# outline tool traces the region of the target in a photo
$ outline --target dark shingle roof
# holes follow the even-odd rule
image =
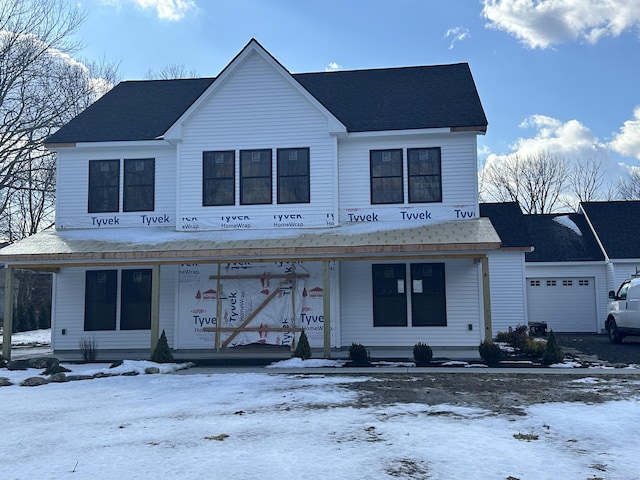
[[[640,201],[614,201],[610,202],[585,202],[581,203],[582,210],[588,218],[608,257],[612,259],[635,259],[640,258]]]
[[[120,83],[46,140],[48,144],[90,142],[152,140],[162,135],[213,82],[213,78],[194,79],[141,81],[128,81]]]
[[[506,202],[502,203],[484,203],[480,204],[480,216],[489,218],[495,229],[501,239],[503,247],[527,247],[532,245],[527,226],[524,219],[525,218],[517,202]]]
[[[534,250],[525,254],[526,262],[566,262],[589,261],[603,261],[604,257],[584,216],[576,213],[569,214],[547,214],[525,215],[525,221],[528,226]]]
[[[468,64],[460,64],[353,71],[343,71],[324,73],[294,74],[294,78],[301,84],[352,132],[449,127],[486,127],[487,122]]]
[[[467,63],[447,65],[300,74],[291,75],[352,132],[452,127],[462,128],[471,127],[486,129],[487,121]],[[164,134],[213,82],[214,78],[194,79],[139,81],[122,82],[53,135],[46,142],[50,144],[89,142],[152,140]]]

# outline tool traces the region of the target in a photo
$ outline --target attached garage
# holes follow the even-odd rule
[[[556,332],[599,332],[596,303],[595,277],[537,277],[527,278],[527,294],[528,316],[529,322],[546,322],[549,330],[552,329]]]

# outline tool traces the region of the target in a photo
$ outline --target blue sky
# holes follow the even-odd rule
[[[608,180],[613,181],[629,167],[640,167],[640,0],[205,0],[83,0],[78,3],[88,16],[78,35],[85,46],[79,54],[83,59],[117,61],[122,80],[143,79],[150,69],[157,71],[168,65],[179,64],[201,76],[216,76],[251,38],[255,38],[292,73],[340,69],[344,70],[469,62],[489,121],[488,133],[478,140],[480,160],[498,161],[509,153],[547,150],[575,162],[591,156],[601,160]]]

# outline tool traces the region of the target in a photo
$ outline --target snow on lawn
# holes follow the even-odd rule
[[[526,407],[526,416],[500,416],[482,409],[453,405],[395,404],[385,407],[358,405],[358,393],[349,389],[349,384],[366,380],[366,376],[341,375],[339,369],[333,374],[282,374],[273,370],[256,373],[197,373],[121,376],[32,387],[9,386],[0,388],[3,407],[0,440],[0,479],[128,479],[173,478],[198,479],[224,478],[268,480],[330,478],[477,479],[637,479],[640,468],[640,436],[636,433],[640,409],[637,399],[589,405],[578,403],[550,403]],[[104,365],[64,365],[78,373],[98,372]],[[20,372],[22,376],[38,375],[39,371]],[[127,368],[143,367],[135,362],[129,362]]]

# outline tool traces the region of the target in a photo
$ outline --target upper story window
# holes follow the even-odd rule
[[[118,212],[120,208],[120,160],[91,160],[89,164],[88,213],[97,213]],[[122,211],[126,212],[139,211],[153,211],[155,194],[155,159],[124,159],[123,200]]]
[[[417,149],[407,149],[408,162],[409,190],[409,203],[417,203],[438,202],[442,202],[441,165],[441,153],[440,148],[417,148]]]
[[[123,212],[140,211],[154,211],[155,170],[155,159],[124,159]]]
[[[229,151],[211,151],[203,152],[203,206],[212,206],[235,205],[235,151],[231,150]]]
[[[277,149],[277,175],[278,179],[277,186],[277,195],[279,204],[297,203],[310,203],[309,148],[288,148],[288,149]]]
[[[88,213],[113,212],[119,212],[119,194],[120,164],[120,160],[94,160],[89,162],[88,209]]]
[[[393,149],[391,150],[371,150],[370,155],[371,197],[371,204],[379,204],[404,203],[403,182],[403,158],[402,149]]]
[[[272,153],[271,149],[264,149],[260,150],[240,150],[240,204],[244,205],[257,204],[272,204]]]

